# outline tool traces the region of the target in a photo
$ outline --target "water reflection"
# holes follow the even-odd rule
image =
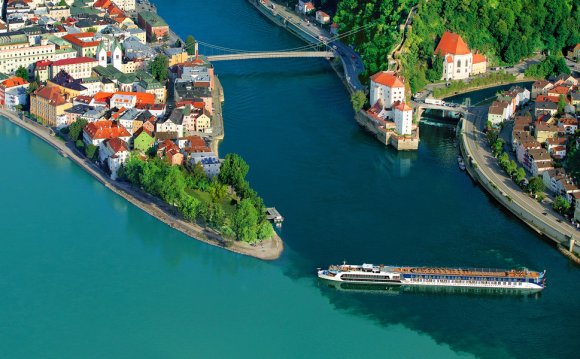
[[[543,293],[539,290],[520,290],[512,288],[481,288],[459,287],[446,287],[442,286],[438,287],[424,286],[405,286],[350,283],[323,280],[319,280],[319,288],[331,288],[343,292],[389,295],[411,294],[434,295],[457,295],[477,297],[520,296],[536,299],[540,298]]]

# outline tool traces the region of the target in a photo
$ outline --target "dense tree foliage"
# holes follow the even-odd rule
[[[554,200],[552,204],[553,209],[559,213],[562,214],[566,214],[569,210],[571,206],[569,202],[563,197],[561,196],[557,196]]]
[[[540,193],[545,191],[545,185],[543,181],[542,177],[536,176],[538,177],[533,177],[529,182],[529,183],[528,187],[531,192],[531,193],[535,194]]]
[[[87,121],[83,119],[79,119],[73,123],[68,127],[69,135],[69,136],[72,141],[76,141],[81,139],[82,135],[83,128],[87,125]]]
[[[221,166],[220,171],[219,178],[220,182],[224,183],[233,187],[237,190],[242,187],[246,176],[249,171],[249,166],[239,155],[230,153],[231,154],[227,154]]]
[[[399,24],[404,22],[411,7],[416,4],[417,0],[394,0],[390,1],[378,0],[367,0],[363,1],[353,0],[341,0],[338,4],[334,20],[339,26],[339,32],[344,34],[350,31],[363,30],[352,34],[342,40],[348,43],[354,45],[363,59],[365,66],[365,72],[362,76],[367,77],[380,70],[386,69],[388,64],[388,56],[393,46],[400,41],[399,30]]]
[[[196,43],[195,39],[192,35],[188,35],[185,41],[185,48],[189,56],[190,55],[194,55],[195,53],[195,43]]]
[[[22,66],[20,66],[15,72],[15,76],[20,77],[27,81],[29,80],[29,74],[27,69]]]
[[[98,156],[98,147],[94,145],[90,144],[87,144],[85,148],[85,153],[88,158],[92,160],[95,160]]]
[[[220,231],[224,237],[234,237],[239,240],[251,243],[264,239],[270,238],[273,234],[272,225],[265,219],[263,202],[256,192],[249,188],[249,183],[244,178],[250,168],[241,157],[233,153],[227,156],[221,171],[226,173],[218,179],[208,180],[201,165],[195,165],[189,170],[179,166],[172,166],[157,157],[145,161],[138,156],[131,156],[120,173],[121,177],[134,184],[143,188],[146,192],[158,197],[177,208],[184,218],[191,221],[201,221],[206,225]],[[241,189],[237,191],[241,200],[237,203],[238,199],[229,194],[229,186]],[[232,203],[238,204],[231,211]]]
[[[168,62],[168,58],[162,54],[158,54],[154,59],[154,60],[150,62],[149,67],[150,72],[158,81],[163,82],[167,79],[169,75]]]
[[[525,74],[526,76],[538,78],[545,78],[551,76],[556,76],[563,73],[570,74],[571,70],[566,64],[565,59],[561,56],[549,56],[539,63],[531,65],[526,69]]]
[[[357,112],[361,110],[362,109],[366,102],[367,98],[366,94],[362,91],[356,91],[351,97],[351,101],[354,111]]]
[[[417,91],[429,81],[438,80],[439,66],[437,61],[432,61],[434,49],[443,32],[447,30],[459,33],[472,49],[476,49],[484,54],[495,64],[513,64],[537,51],[543,51],[553,54],[560,54],[564,48],[580,42],[580,2],[571,0],[515,0],[502,2],[497,0],[395,0],[391,1],[375,0],[339,0],[334,21],[339,22],[341,32],[365,28],[360,32],[347,37],[345,41],[354,45],[363,58],[368,75],[388,67],[387,55],[399,43],[401,36],[399,25],[403,24],[411,8],[418,5],[401,59],[404,73],[413,91]]]

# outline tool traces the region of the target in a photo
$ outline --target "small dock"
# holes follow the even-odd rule
[[[276,208],[272,207],[266,209],[267,219],[273,222],[277,225],[281,225],[284,220],[284,219],[280,213],[278,212]]]

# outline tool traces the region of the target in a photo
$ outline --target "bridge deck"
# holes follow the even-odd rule
[[[294,52],[266,52],[246,53],[236,54],[220,55],[208,56],[208,60],[211,62],[216,61],[224,61],[243,60],[260,59],[283,58],[331,58],[335,57],[334,52],[330,51],[296,51]]]

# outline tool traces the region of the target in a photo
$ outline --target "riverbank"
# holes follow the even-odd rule
[[[456,91],[452,93],[446,93],[435,96],[435,93],[433,93],[433,97],[437,99],[444,99],[446,98],[464,94],[490,88],[506,85],[516,84],[534,81],[536,80],[532,78],[524,78],[522,79],[517,79],[505,82],[501,81],[479,86],[470,87]]]
[[[527,195],[517,188],[511,179],[495,172],[493,166],[497,166],[493,157],[486,152],[482,155],[479,150],[485,137],[479,135],[477,115],[481,121],[482,115],[470,114],[466,119],[462,119],[458,125],[460,152],[466,160],[466,168],[469,175],[478,183],[493,197],[509,211],[535,231],[553,241],[558,247],[568,247],[573,239],[578,239],[576,229],[552,216],[538,202],[527,203],[532,201]],[[576,245],[572,250],[576,253],[580,253],[580,248]]]
[[[114,181],[97,166],[78,153],[76,149],[56,137],[50,135],[49,129],[34,122],[20,119],[14,114],[4,110],[0,110],[0,115],[16,125],[32,133],[53,147],[62,155],[67,157],[113,192],[117,194],[160,221],[192,238],[214,246],[220,247],[236,253],[250,256],[264,260],[274,260],[279,258],[284,248],[281,238],[275,233],[272,239],[266,240],[255,246],[246,243],[228,240],[221,236],[213,230],[185,220],[179,216],[176,210],[161,200],[146,193],[140,189],[136,188],[125,182]]]

